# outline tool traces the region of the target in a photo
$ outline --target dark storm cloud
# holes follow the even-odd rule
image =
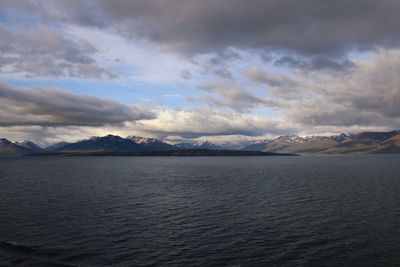
[[[59,90],[51,89],[19,89],[2,84],[0,84],[0,126],[36,125],[45,126],[99,126],[109,124],[120,124],[127,121],[132,121],[153,118],[153,115],[136,107],[132,107],[109,100],[102,99],[97,97],[73,94]]]
[[[400,38],[400,33],[397,29],[400,25],[400,2],[395,0],[376,1],[372,0],[343,0],[331,1],[309,0],[274,0],[270,1],[258,0],[243,1],[239,0],[224,0],[186,1],[182,0],[158,1],[105,1],[99,2],[104,14],[112,18],[114,22],[132,22],[133,33],[167,45],[172,49],[191,53],[198,52],[212,52],[231,47],[265,49],[285,49],[303,54],[320,55],[333,55],[340,54],[352,48],[368,49],[378,45],[397,45]]]
[[[237,0],[209,0],[197,1],[175,0],[160,1],[156,0],[138,1],[115,0],[81,1],[60,0],[34,1],[3,1],[3,5],[24,12],[28,4],[32,6],[30,10],[35,12],[39,18],[96,27],[112,27],[128,37],[138,36],[156,42],[171,50],[188,54],[210,52],[217,53],[233,47],[244,49],[255,49],[281,51],[290,51],[303,55],[314,55],[335,56],[340,55],[352,49],[367,50],[378,46],[387,47],[399,46],[400,36],[400,2],[396,0],[340,0],[332,1],[310,0],[251,0],[247,1]]]

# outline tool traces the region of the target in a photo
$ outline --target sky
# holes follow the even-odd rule
[[[112,134],[123,136],[135,135],[158,138],[171,142],[206,140],[222,143],[267,139],[286,134],[309,135],[331,135],[346,132],[400,130],[400,0],[339,0],[331,1],[309,0],[206,0],[198,1],[176,0],[88,0],[84,1],[74,0],[0,0],[0,136],[12,140],[32,140],[43,146],[64,140],[74,141],[94,136]]]

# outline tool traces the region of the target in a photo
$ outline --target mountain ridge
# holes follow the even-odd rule
[[[400,153],[400,142],[397,141],[400,139],[400,130],[393,130],[395,131],[383,132],[372,132],[350,133],[328,136],[317,136],[303,137],[291,135],[281,136],[273,140],[266,142],[256,147],[262,151],[286,153],[323,154],[363,153]],[[249,150],[249,146],[246,146],[241,149]]]
[[[0,141],[0,155],[6,156],[23,155],[28,154],[33,152],[33,151],[23,146],[21,146],[10,141],[4,138],[1,138]]]
[[[400,153],[400,130],[393,130],[395,131],[381,132],[343,133],[338,135],[326,136],[313,136],[303,137],[296,135],[284,135],[271,140],[261,140],[249,142],[240,148],[226,144],[219,144],[208,141],[201,141],[190,143],[178,143],[174,145],[165,142],[155,138],[149,138],[137,136],[129,136],[125,138],[116,135],[96,136],[70,143],[68,142],[62,142],[42,148],[31,141],[12,142],[4,138],[0,139],[0,155],[7,156],[14,156],[45,153],[43,154],[68,153],[117,153],[135,153],[140,152],[185,150],[244,151],[252,152],[250,151],[296,154],[332,154],[355,153]]]

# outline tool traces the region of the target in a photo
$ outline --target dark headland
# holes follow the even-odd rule
[[[154,151],[122,152],[124,151],[70,151],[42,153],[30,154],[30,156],[168,156],[232,156],[298,156],[298,154],[280,153],[269,152],[253,151],[229,150],[222,150],[200,149],[180,149],[176,150]]]

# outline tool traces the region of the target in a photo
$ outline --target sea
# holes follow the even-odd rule
[[[400,266],[400,155],[313,155],[308,156],[238,157],[40,157],[0,158],[0,266],[268,266]]]

